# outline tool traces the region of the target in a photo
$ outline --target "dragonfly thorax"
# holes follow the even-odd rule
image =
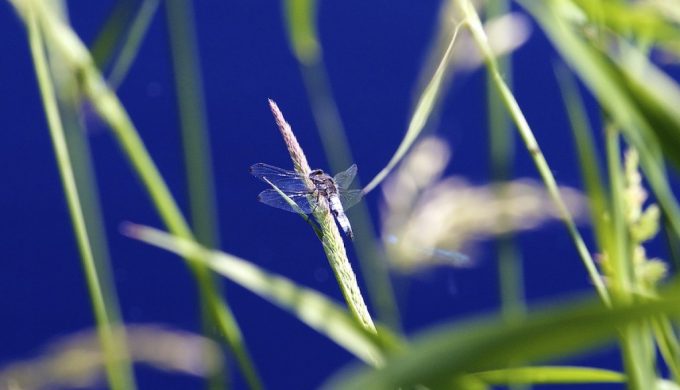
[[[335,195],[337,195],[338,191],[337,185],[333,177],[327,174],[321,169],[316,169],[309,174],[309,178],[315,186],[315,190],[322,196],[329,197]]]

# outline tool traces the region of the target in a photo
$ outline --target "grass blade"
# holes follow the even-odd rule
[[[602,248],[607,247],[606,240],[606,218],[609,213],[606,201],[606,190],[604,186],[600,165],[596,157],[597,155],[592,135],[593,131],[588,119],[583,102],[579,95],[577,84],[564,65],[556,64],[554,68],[567,112],[575,142],[581,174],[591,207],[591,218],[598,244]]]
[[[54,85],[50,75],[42,37],[37,18],[31,5],[28,5],[26,16],[26,26],[28,30],[30,47],[50,133],[69,210],[79,250],[97,325],[97,330],[105,359],[108,382],[112,389],[132,389],[136,388],[129,360],[124,336],[117,334],[114,330],[116,324],[112,322],[106,304],[111,298],[105,297],[101,285],[81,204],[58,106]]]
[[[584,367],[552,366],[538,366],[536,367],[523,367],[479,372],[471,375],[486,383],[496,385],[500,385],[512,383],[537,384],[569,384],[592,383],[620,383],[625,382],[626,378],[624,374],[618,372],[596,368]]]
[[[608,309],[600,303],[589,302],[566,306],[563,302],[558,305],[560,309],[551,309],[528,315],[522,324],[506,324],[494,318],[471,322],[466,325],[448,325],[429,331],[418,337],[411,346],[408,353],[390,360],[380,371],[364,370],[335,379],[326,388],[339,389],[390,389],[420,385],[436,388],[447,388],[451,381],[474,372],[500,369],[510,361],[520,361],[535,362],[564,357],[592,349],[616,338],[621,327],[642,321],[651,316],[662,315],[677,315],[680,311],[680,301],[677,297],[677,290],[656,301]]]
[[[37,19],[54,48],[68,61],[71,69],[81,83],[82,93],[88,97],[99,115],[110,127],[143,183],[163,221],[174,234],[189,239],[193,239],[193,235],[179,208],[147,151],[129,116],[113,91],[108,87],[85,46],[72,29],[54,16],[41,1],[26,3],[14,1],[12,3],[22,17],[27,18],[27,4],[36,11]],[[229,345],[235,345],[234,354],[241,355],[239,359],[248,360],[241,335],[234,333],[235,324],[219,294],[211,273],[199,262],[188,262],[196,278],[202,305],[213,314],[217,327]],[[258,389],[262,387],[257,381],[251,381],[253,388]],[[251,378],[257,378],[254,371],[245,374]]]
[[[489,45],[482,25],[478,15],[469,0],[461,0],[458,4],[475,41],[493,77],[494,84],[498,90],[508,111],[525,143],[527,149],[531,155],[550,195],[559,210],[565,224],[588,273],[590,278],[598,293],[605,303],[610,301],[609,295],[599,274],[591,255],[586,246],[560,194],[554,177],[529,125],[518,104],[499,72],[497,62]]]
[[[348,307],[355,318],[367,331],[376,333],[376,329],[372,318],[365,303],[355,275],[347,256],[343,239],[336,224],[327,201],[324,197],[320,197],[317,209],[313,214],[321,231],[321,240],[323,248]],[[305,178],[309,177],[311,169],[304,153],[294,134],[290,125],[285,119],[281,111],[273,100],[269,100],[269,104],[296,171]],[[314,186],[308,178],[306,185],[310,190],[314,190]]]
[[[124,40],[118,56],[112,66],[109,78],[109,83],[114,90],[120,86],[127,75],[131,66],[139,51],[142,42],[146,34],[160,3],[160,0],[144,0],[132,22]]]
[[[440,96],[440,90],[443,83],[445,73],[453,51],[453,47],[460,29],[460,25],[455,28],[448,46],[432,78],[422,92],[410,121],[406,133],[399,146],[390,160],[384,168],[364,187],[363,192],[367,194],[378,186],[399,162],[414,143],[420,133],[424,128],[437,100]]]
[[[384,358],[384,346],[374,334],[361,326],[340,306],[316,291],[298,286],[287,278],[266,272],[250,262],[222,252],[208,250],[194,242],[169,235],[153,228],[130,224],[124,227],[125,234],[131,237],[172,252],[187,258],[196,259],[225,277],[258,295],[291,312],[304,323],[326,336],[368,364],[376,366],[382,365]]]

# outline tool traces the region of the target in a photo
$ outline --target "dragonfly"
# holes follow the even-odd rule
[[[301,211],[305,214],[311,214],[317,209],[320,199],[324,198],[327,202],[331,212],[340,226],[348,237],[353,241],[354,235],[350,223],[344,211],[356,204],[362,199],[362,191],[357,189],[349,189],[350,185],[356,176],[357,170],[356,164],[332,177],[320,169],[312,170],[307,178],[303,175],[294,171],[284,169],[264,163],[258,163],[250,166],[250,173],[254,176],[277,187],[296,204],[297,208],[293,206],[274,189],[268,189],[261,192],[258,196],[258,200],[267,205],[287,211],[297,213]],[[313,188],[308,188],[306,179],[310,181]]]

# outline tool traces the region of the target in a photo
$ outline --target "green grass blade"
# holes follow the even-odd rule
[[[181,124],[185,163],[187,176],[192,224],[199,242],[209,246],[218,246],[218,224],[216,220],[217,211],[212,170],[212,161],[207,119],[205,108],[203,86],[192,3],[185,0],[178,0],[165,3],[174,69],[175,71],[175,80]]]
[[[203,84],[193,7],[190,1],[177,0],[164,3],[172,57],[176,92],[182,138],[183,152],[190,208],[191,222],[197,240],[203,244],[212,247],[218,247],[219,228],[217,220],[217,206],[212,169],[212,159],[209,136],[207,116],[204,99]],[[239,368],[251,388],[261,387],[261,381],[242,339],[240,328],[225,298],[223,298],[224,306],[216,311],[217,320],[225,325],[224,330],[232,332],[225,335],[235,356]],[[209,333],[213,328],[209,312],[204,312],[204,329]],[[211,388],[216,389],[222,387],[219,374],[211,378]]]
[[[358,322],[367,330],[371,332],[376,332],[374,322],[365,302],[355,274],[349,261],[344,244],[344,240],[338,228],[326,197],[318,197],[319,202],[315,204],[315,209],[312,213],[321,231],[321,243],[325,254],[350,311]],[[316,188],[309,178],[312,171],[303,150],[293,132],[291,126],[286,120],[278,106],[274,101],[270,99],[269,105],[297,173],[305,179],[307,188],[312,192]]]
[[[318,5],[316,0],[286,0],[284,3],[284,12],[288,37],[288,41],[297,60],[304,64],[309,64],[316,63],[320,60],[321,48],[318,37],[318,33],[315,21]]]
[[[530,154],[543,180],[547,190],[557,207],[588,273],[590,278],[598,293],[604,302],[610,302],[609,295],[599,274],[591,255],[584,242],[559,192],[556,181],[528,123],[512,93],[504,81],[498,69],[497,62],[490,47],[479,17],[469,0],[462,0],[456,3],[464,16],[473,38],[481,52],[486,64],[492,74],[494,83],[508,111],[525,143],[526,147]]]
[[[491,71],[487,67],[486,80],[487,109],[489,121],[491,172],[494,181],[503,182],[511,178],[514,160],[514,141],[512,124],[504,107],[503,102],[496,89]],[[520,250],[511,234],[505,234],[496,240],[496,245],[498,257],[499,285],[502,312],[508,321],[520,320],[526,310],[524,299],[524,292],[522,268],[522,259]],[[488,21],[507,13],[510,9],[509,1],[499,0],[486,3],[485,15]],[[499,58],[499,71],[511,78],[512,72],[512,63],[510,57]],[[503,194],[499,192],[498,196],[502,198]]]
[[[646,60],[642,59],[645,71],[645,82],[631,84],[631,76],[624,73],[620,67],[602,53],[584,42],[559,15],[560,6],[569,5],[564,1],[535,2],[520,0],[522,6],[531,13],[545,32],[563,58],[576,72],[610,115],[617,125],[621,127],[626,137],[639,152],[642,167],[651,186],[676,235],[680,236],[680,207],[674,197],[665,175],[659,144],[666,145],[667,158],[676,161],[680,161],[679,149],[671,150],[670,146],[677,145],[680,128],[679,113],[668,106],[680,104],[676,86],[657,71]],[[644,85],[655,87],[659,91],[654,91]],[[656,97],[648,101],[650,94]]]
[[[118,47],[123,39],[127,27],[129,22],[133,17],[135,9],[136,0],[117,0],[108,17],[91,46],[90,52],[99,69],[103,69],[111,63]]]
[[[363,192],[368,193],[377,187],[400,161],[416,140],[418,136],[424,128],[429,117],[436,104],[437,99],[439,99],[445,73],[448,65],[451,59],[454,44],[460,28],[459,24],[453,33],[449,44],[436,70],[431,79],[422,92],[408,126],[406,133],[399,146],[390,160],[384,168],[364,187]]]
[[[127,225],[124,231],[128,236],[188,258],[199,260],[214,271],[293,314],[304,323],[326,336],[368,364],[374,366],[381,366],[384,360],[384,344],[373,334],[362,327],[339,305],[323,295],[311,289],[298,286],[289,279],[265,271],[250,262],[222,252],[208,250],[194,242],[176,237],[152,228],[136,225]]]
[[[659,348],[659,351],[674,379],[676,381],[680,380],[680,343],[675,332],[673,325],[667,316],[661,316],[653,319],[652,324],[655,334],[656,341]]]
[[[607,247],[606,240],[607,234],[606,229],[608,210],[606,199],[606,191],[602,177],[600,165],[596,158],[597,154],[592,134],[594,133],[587,116],[584,104],[579,94],[577,84],[564,65],[558,64],[554,68],[556,76],[567,112],[575,142],[581,175],[583,179],[585,188],[590,204],[591,218],[597,241],[602,249]]]
[[[609,171],[611,194],[611,245],[605,250],[610,271],[607,276],[610,283],[610,288],[615,304],[625,304],[633,301],[633,292],[636,288],[633,258],[634,244],[628,232],[626,217],[626,204],[622,163],[620,159],[619,132],[610,124],[606,130],[606,148]],[[654,370],[654,360],[648,349],[648,343],[651,337],[643,323],[625,325],[621,330],[620,341],[625,368],[629,379],[629,386],[634,389],[647,389],[653,387],[656,376]]]
[[[642,2],[634,4],[608,0],[604,1],[576,0],[573,2],[578,5],[588,18],[623,36],[632,36],[639,40],[647,41],[660,46],[680,54],[680,28],[659,9],[649,2]]]
[[[97,329],[105,360],[108,382],[112,389],[135,389],[135,384],[124,338],[115,328],[115,323],[112,323],[106,304],[111,298],[105,297],[101,285],[82,208],[70,158],[56,96],[50,74],[38,20],[31,5],[28,5],[26,24],[28,30],[30,47],[50,133],[69,210],[84,270],[97,325]]]
[[[54,17],[41,2],[31,3],[35,8],[39,20],[55,50],[59,51],[69,63],[70,67],[79,77],[82,92],[89,98],[100,117],[109,125],[146,189],[162,220],[173,234],[189,239],[193,239],[193,235],[179,208],[147,151],[129,116],[113,91],[109,88],[98,70],[85,46],[70,27]],[[230,334],[233,328],[224,314],[228,309],[217,290],[215,283],[208,269],[199,262],[189,262],[189,266],[197,280],[201,302],[214,316],[217,327],[228,343],[238,347],[234,353],[246,355],[241,334]],[[246,373],[255,389],[262,388],[253,370]],[[20,2],[13,2],[20,14],[25,17],[26,5]]]
[[[160,0],[144,0],[135,16],[123,42],[118,56],[115,60],[111,68],[111,72],[109,78],[109,83],[114,90],[120,86],[127,75],[139,51],[142,42],[146,34],[160,3]]]
[[[326,387],[334,389],[372,389],[376,390],[423,385],[433,388],[447,388],[447,384],[459,377],[475,372],[501,369],[510,361],[536,362],[566,357],[576,353],[588,351],[616,338],[622,327],[643,321],[650,316],[663,315],[677,315],[680,311],[680,300],[677,296],[677,290],[656,301],[608,309],[600,303],[587,302],[574,305],[557,304],[561,309],[551,309],[528,315],[522,324],[506,324],[496,318],[475,321],[464,325],[446,325],[422,334],[412,343],[408,353],[387,361],[386,365],[379,371],[364,370],[338,378]]]
[[[471,375],[484,382],[489,384],[498,385],[513,383],[536,384],[570,384],[593,383],[620,383],[625,382],[626,378],[623,373],[608,370],[586,367],[558,366],[538,366],[536,367],[525,367],[495,370],[475,373]]]

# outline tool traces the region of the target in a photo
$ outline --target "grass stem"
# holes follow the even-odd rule
[[[44,108],[62,182],[77,242],[97,325],[97,330],[105,360],[106,371],[109,384],[113,390],[124,390],[136,388],[128,355],[124,333],[120,332],[116,324],[112,322],[106,306],[107,300],[102,289],[81,204],[71,161],[52,79],[49,73],[48,64],[40,29],[33,6],[28,5],[26,24],[28,30],[30,47]]]

